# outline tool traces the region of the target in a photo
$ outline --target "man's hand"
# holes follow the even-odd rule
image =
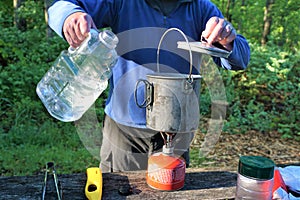
[[[91,16],[86,13],[80,12],[76,12],[67,17],[64,23],[63,28],[64,37],[70,45],[71,46],[75,48],[78,47],[87,36],[90,31],[91,28],[95,28],[96,30],[96,26],[93,21],[91,17]]]
[[[231,24],[224,19],[217,17],[213,17],[208,20],[205,30],[202,33],[202,38],[203,36],[206,40],[208,44],[211,44],[217,42],[223,46],[225,48],[230,51],[233,49],[233,41],[236,37],[236,31]]]

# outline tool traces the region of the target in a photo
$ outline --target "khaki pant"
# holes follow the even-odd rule
[[[100,166],[103,173],[108,172],[128,171],[141,170],[146,170],[147,168],[148,158],[153,152],[157,152],[161,151],[164,144],[164,140],[159,132],[148,129],[135,128],[122,125],[117,123],[109,117],[107,115],[105,118],[103,130],[103,138],[102,145],[100,153],[101,161]],[[186,161],[187,167],[189,164],[189,146],[194,136],[194,133],[184,133],[180,134],[177,134],[173,140],[173,144],[175,144],[174,152],[175,154],[183,157]]]

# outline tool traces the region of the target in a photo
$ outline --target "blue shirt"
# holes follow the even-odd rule
[[[215,5],[208,0],[183,0],[179,1],[179,5],[166,16],[159,10],[147,3],[147,0],[81,0],[77,1],[73,0],[66,1],[56,1],[49,9],[49,25],[58,34],[63,37],[62,29],[64,21],[69,15],[75,12],[86,12],[93,18],[94,22],[98,28],[110,27],[113,32],[118,35],[119,41],[117,51],[120,57],[113,69],[113,74],[110,80],[110,86],[109,97],[105,109],[106,114],[119,123],[129,126],[145,128],[145,109],[139,108],[136,104],[134,97],[135,85],[138,79],[146,79],[146,75],[152,72],[158,71],[157,66],[159,62],[159,71],[189,73],[189,52],[177,48],[177,41],[184,41],[183,37],[179,33],[173,32],[166,35],[162,43],[158,61],[157,48],[160,40],[163,34],[167,29],[175,27],[183,31],[190,41],[199,41],[202,32],[205,28],[206,23],[211,17],[216,16],[223,18],[222,14]],[[238,34],[233,45],[233,49],[228,59],[213,58],[216,64],[226,69],[237,70],[246,68],[250,58],[250,48],[245,38]],[[199,54],[193,53],[193,74],[198,74],[200,58]],[[139,87],[137,100],[142,103],[144,96],[143,89]]]

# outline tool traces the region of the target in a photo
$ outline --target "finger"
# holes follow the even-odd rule
[[[63,30],[65,38],[70,45],[74,47],[78,46],[78,43],[80,43],[80,41],[77,36],[75,29],[76,25],[76,19],[74,18],[68,18],[65,23],[63,27]]]
[[[71,20],[68,31],[69,38],[70,40],[69,44],[74,47],[75,47],[79,46],[82,41],[83,40],[79,37],[82,37],[79,29],[78,26],[77,21],[75,20]]]
[[[222,40],[218,42],[223,46],[223,47],[230,51],[232,51],[233,47],[233,42],[235,39],[237,34],[235,29],[234,28],[230,31],[232,32],[226,37]]]
[[[230,25],[232,24],[227,24],[225,28],[222,33],[221,40],[220,39],[219,43],[224,44],[232,42],[236,37],[236,30]]]
[[[218,23],[212,31],[208,38],[207,39],[208,43],[211,44],[215,42],[219,41],[223,39],[222,36],[222,32],[223,32],[226,25],[226,23],[224,19],[219,19],[219,22]]]
[[[89,23],[88,24],[86,32],[90,32],[91,27],[93,29],[97,29],[97,28],[91,16],[89,15],[87,15],[87,19],[85,20]]]
[[[224,43],[225,41],[225,44],[231,43],[234,39],[235,40],[237,34],[235,29],[233,28],[228,36],[226,37]]]
[[[222,40],[230,36],[231,32],[232,32],[233,28],[230,23],[228,23],[226,24],[225,22],[225,26],[220,34],[220,39]]]
[[[63,27],[63,31],[66,39],[71,46],[75,47],[79,46],[82,42],[87,36],[90,31],[91,26],[95,26],[95,25],[92,19],[89,15],[85,13],[78,12],[71,15],[66,19]]]
[[[74,47],[76,47],[77,46],[79,41],[77,37],[74,29],[74,25],[73,25],[70,23],[69,23],[65,26],[64,33],[65,38],[70,45]]]
[[[94,29],[97,29],[97,27],[93,21],[92,22],[90,27]]]
[[[209,19],[206,25],[206,27],[204,31],[202,33],[202,37],[206,38],[205,39],[209,38],[210,34],[212,33],[216,26],[219,22],[219,18],[217,17],[213,17]]]
[[[84,40],[87,36],[90,31],[91,26],[92,22],[92,20],[90,16],[86,14],[87,15],[82,15],[79,19],[78,23],[77,32],[78,37],[80,40]]]

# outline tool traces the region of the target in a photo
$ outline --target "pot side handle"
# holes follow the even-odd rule
[[[136,83],[135,87],[134,96],[135,102],[137,106],[141,108],[145,108],[151,105],[153,101],[153,84],[148,81],[143,79],[139,79]],[[145,86],[144,99],[142,103],[139,103],[138,100],[138,88],[141,83],[142,85],[142,82]]]

